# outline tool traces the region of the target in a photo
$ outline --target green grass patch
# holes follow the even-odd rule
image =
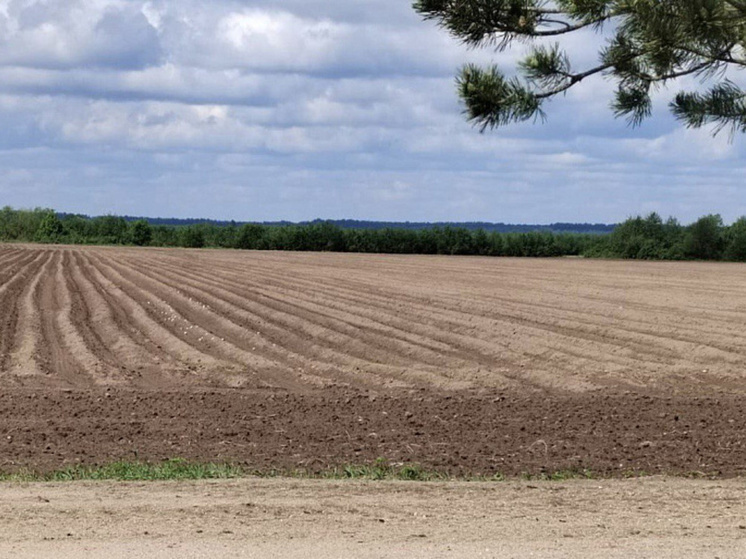
[[[28,470],[12,473],[0,474],[0,481],[30,482],[35,481],[57,482],[68,481],[97,481],[101,480],[124,481],[157,481],[180,480],[230,479],[246,477],[250,474],[244,469],[238,466],[227,464],[209,464],[190,463],[181,459],[172,459],[157,463],[135,462],[115,462],[111,464],[102,466],[75,466],[47,473],[41,473]]]
[[[544,472],[537,474],[529,474],[527,473],[520,476],[524,481],[562,481],[582,479],[599,479],[600,476],[594,474],[591,470],[585,469],[567,469],[554,472]]]
[[[194,463],[178,458],[155,463],[138,461],[132,462],[121,461],[101,466],[74,466],[50,472],[41,472],[28,470],[6,473],[0,472],[0,482],[54,482],[77,481],[162,481],[232,479],[253,477],[337,480],[359,480],[382,481],[388,480],[407,481],[499,481],[505,479],[502,475],[486,477],[458,477],[435,471],[425,469],[416,464],[392,464],[384,459],[380,459],[371,464],[357,465],[345,465],[321,470],[297,469],[280,469],[258,470],[235,464],[201,463]]]
[[[426,469],[416,464],[391,463],[382,457],[371,464],[338,466],[320,470],[300,469],[280,469],[258,470],[241,465],[226,463],[196,463],[177,458],[160,462],[122,461],[100,466],[74,466],[50,472],[23,470],[15,472],[0,472],[0,482],[54,482],[77,481],[176,481],[251,478],[281,478],[335,480],[396,481],[424,482],[441,481],[495,482],[511,480],[556,482],[581,479],[604,479],[615,476],[599,475],[587,469],[577,469],[516,476],[508,476],[498,473],[491,475],[455,475]],[[646,477],[646,472],[623,472],[622,477]],[[691,475],[686,477],[711,477],[698,471],[696,476]]]

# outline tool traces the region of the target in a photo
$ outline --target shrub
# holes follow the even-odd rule
[[[742,217],[729,228],[728,235],[727,246],[725,250],[725,256],[728,260],[739,261],[746,261],[746,217]]]
[[[144,220],[139,220],[131,223],[129,234],[132,244],[139,246],[145,246],[151,243],[152,237],[152,229],[149,223]]]
[[[720,215],[710,215],[702,217],[688,228],[684,243],[684,250],[687,257],[694,259],[710,260],[721,258],[724,246],[724,240],[722,235],[723,223]]]
[[[64,228],[61,221],[54,212],[49,212],[43,218],[36,233],[36,240],[42,242],[56,243],[60,241],[64,233]]]

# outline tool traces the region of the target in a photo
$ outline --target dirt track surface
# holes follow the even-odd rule
[[[465,484],[322,482],[283,480],[248,480],[210,483],[0,485],[0,556],[10,559],[50,558],[67,559],[144,557],[170,559],[218,557],[231,558],[456,558],[571,558],[740,559],[746,555],[746,485],[741,481],[710,482],[686,480],[647,479],[643,480],[547,483],[511,482],[487,484]]]
[[[235,460],[257,468],[323,468],[337,464],[369,462],[379,457],[457,473],[533,473],[571,468],[618,475],[630,470],[657,473],[698,471],[732,476],[745,472],[746,268],[742,265],[321,254],[0,245],[0,469],[53,468],[76,463],[94,464],[119,459],[159,459],[177,456],[198,460]]]

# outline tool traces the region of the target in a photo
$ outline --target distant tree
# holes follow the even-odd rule
[[[519,65],[524,78],[511,78],[495,65],[484,68],[471,64],[462,69],[458,78],[459,95],[465,104],[468,119],[483,130],[543,116],[544,101],[566,92],[579,83],[594,76],[605,75],[615,81],[617,88],[612,105],[615,115],[625,117],[635,126],[651,114],[652,95],[659,86],[689,76],[711,80],[710,90],[679,93],[670,105],[673,114],[688,127],[700,127],[708,123],[716,123],[719,129],[728,125],[735,131],[746,132],[746,97],[744,91],[727,77],[725,70],[746,67],[746,0],[416,0],[413,8],[427,20],[433,20],[468,46],[505,49],[515,42],[529,42],[533,47]],[[548,40],[567,40],[587,29],[608,30],[606,45],[600,50],[597,64],[576,69],[561,43],[547,44]]]
[[[134,245],[143,246],[150,244],[152,237],[152,228],[146,220],[138,220],[130,224],[129,231],[130,240]]]
[[[0,211],[0,239],[5,240],[10,240],[15,238],[14,231],[15,217],[17,212],[9,206],[4,206]]]
[[[36,240],[42,242],[58,243],[64,235],[64,227],[61,221],[54,212],[49,211],[42,219],[36,234]]]
[[[746,217],[742,217],[729,228],[728,235],[728,239],[725,256],[728,260],[741,261],[746,261]]]
[[[79,215],[66,215],[62,218],[62,222],[64,229],[64,233],[70,243],[83,243],[88,242],[90,235],[90,219]]]
[[[124,218],[112,215],[98,217],[91,219],[91,234],[98,238],[98,242],[110,244],[125,244],[128,240],[129,227],[127,222]]]
[[[233,221],[230,225],[212,226],[208,227],[211,233],[211,241],[207,244],[222,248],[235,248],[238,228]]]
[[[308,238],[308,245],[306,250],[342,252],[346,251],[345,237],[341,228],[328,221],[324,221],[311,224],[305,227]]]
[[[695,259],[709,260],[722,258],[724,246],[724,239],[722,234],[723,226],[721,215],[709,215],[703,217],[698,220],[688,228],[684,244],[684,249],[687,257]]]
[[[436,230],[438,238],[438,254],[461,255],[474,254],[473,238],[471,233],[465,228],[448,226]]]
[[[152,227],[152,233],[151,246],[163,246],[167,247],[179,245],[179,233],[177,228],[166,225],[157,225]]]
[[[235,248],[242,249],[258,249],[263,248],[263,244],[267,230],[267,228],[261,225],[255,224],[244,224],[238,231],[235,243]]]
[[[186,248],[203,248],[205,245],[205,236],[202,228],[198,225],[179,228],[179,245]]]

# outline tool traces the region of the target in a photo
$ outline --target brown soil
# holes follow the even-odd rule
[[[95,464],[121,458],[157,459],[178,456],[198,460],[236,460],[257,468],[320,468],[381,457],[457,473],[517,473],[589,468],[599,473],[618,474],[629,471],[739,474],[746,469],[743,435],[746,421],[746,266],[725,264],[539,260],[68,247],[0,246],[0,441],[0,469],[50,469],[73,463]]]
[[[225,482],[130,484],[95,483],[51,485],[4,485],[0,487],[0,557],[15,559],[85,559],[142,557],[167,559],[210,558],[349,558],[374,559],[448,558],[641,559],[740,559],[746,555],[746,490],[741,480],[715,482],[663,479],[615,481],[416,484],[396,483],[319,482],[288,480],[248,480]]]

